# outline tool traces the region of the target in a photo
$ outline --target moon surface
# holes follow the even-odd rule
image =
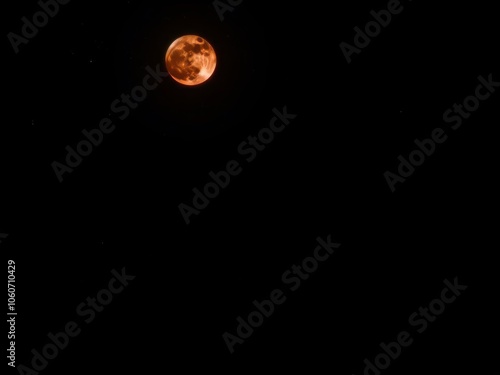
[[[175,40],[169,47],[166,53],[165,60],[167,70],[173,79],[184,85],[192,86],[201,84],[208,80],[214,72],[216,67],[216,55],[215,51],[208,41],[197,35],[185,35]]]

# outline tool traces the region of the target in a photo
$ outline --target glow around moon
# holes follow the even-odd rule
[[[216,56],[215,51],[208,41],[197,35],[185,35],[175,40],[169,47],[166,53],[165,60],[167,70],[173,79],[182,84],[190,86],[198,85],[208,80],[214,72],[216,67]]]

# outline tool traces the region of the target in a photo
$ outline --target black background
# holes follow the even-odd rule
[[[52,374],[160,372],[202,370],[237,373],[247,370],[362,374],[364,358],[372,359],[380,352],[379,343],[393,341],[401,330],[410,330],[415,341],[383,374],[447,373],[492,370],[488,338],[492,336],[494,225],[496,213],[492,199],[496,172],[493,132],[498,124],[496,93],[455,132],[442,122],[443,112],[475,91],[478,75],[498,77],[498,23],[492,5],[473,3],[404,1],[404,10],[348,65],[338,45],[343,41],[353,44],[354,28],[371,20],[370,11],[385,8],[387,3],[336,2],[328,7],[319,2],[245,1],[220,21],[211,1],[72,1],[16,55],[6,36],[3,45],[3,120],[1,130],[2,205],[0,232],[10,234],[0,245],[5,257],[17,261],[17,364],[29,365],[32,348],[41,349],[47,342],[47,332],[60,331],[69,320],[83,321],[75,312],[76,306],[108,285],[112,269],[125,269],[137,278],[98,315],[42,373]],[[180,86],[169,77],[124,121],[60,184],[50,164],[65,159],[65,147],[83,140],[81,130],[96,128],[114,100],[141,83],[147,66],[162,64],[167,47],[176,37],[187,34],[202,35],[214,46],[219,60],[215,74],[206,84],[194,88]],[[231,355],[222,340],[223,332],[235,333],[237,316],[245,317],[253,310],[251,301],[266,299],[276,287],[286,291],[287,301]],[[193,187],[201,188],[210,181],[209,172],[222,170],[233,158],[240,161],[244,171],[187,226],[178,210],[179,203],[191,203]],[[435,127],[445,127],[449,138],[392,194],[382,174],[397,169],[399,154],[406,156],[414,149],[414,138],[428,138]],[[294,293],[281,283],[282,273],[312,253],[316,238],[330,236],[342,246]],[[408,316],[440,295],[444,278],[470,286],[421,336],[408,326]],[[269,124],[273,108],[284,108],[298,117],[250,164],[236,150],[239,144]],[[39,8],[35,1],[4,3],[2,33],[20,32],[22,16],[31,17]]]

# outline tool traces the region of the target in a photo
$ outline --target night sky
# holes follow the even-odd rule
[[[3,120],[0,129],[1,196],[0,251],[16,263],[16,364],[32,368],[33,349],[42,351],[49,334],[63,331],[68,322],[76,322],[81,330],[39,374],[140,373],[187,373],[201,370],[235,374],[247,372],[355,374],[439,374],[491,372],[495,354],[486,341],[493,333],[495,229],[496,139],[500,87],[498,21],[492,4],[411,1],[341,2],[332,3],[277,1],[71,1],[58,7],[34,36],[23,36],[23,16],[30,22],[41,7],[35,0],[5,3],[1,15],[3,67]],[[184,87],[165,74],[164,52],[177,37],[192,34],[206,38],[217,52],[215,74],[201,86]],[[269,300],[276,289],[282,292],[282,301],[254,332],[229,349],[223,334],[237,335],[238,316],[245,321],[256,308],[252,301]],[[468,287],[420,334],[408,317],[442,296],[442,290],[455,280]],[[88,323],[79,307],[89,297],[96,297],[123,269],[135,277]],[[297,284],[284,282],[286,272],[311,257],[327,238],[339,247]],[[379,344],[393,342],[406,330],[413,341],[383,370],[364,370],[383,350]],[[103,136],[87,155],[67,159],[68,149],[74,150],[96,130]],[[145,82],[157,83],[142,101],[123,108],[123,98]],[[213,198],[201,197],[207,184],[214,188],[214,175],[223,179]],[[67,172],[57,175],[53,165],[65,166]],[[9,367],[9,374],[34,374]],[[373,22],[377,13],[386,26]]]

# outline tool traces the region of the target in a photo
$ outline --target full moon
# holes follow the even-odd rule
[[[209,79],[215,71],[216,63],[216,56],[215,51],[208,41],[197,35],[185,35],[175,40],[169,47],[166,53],[165,60],[167,70],[173,79],[184,85],[192,86],[201,84]]]

